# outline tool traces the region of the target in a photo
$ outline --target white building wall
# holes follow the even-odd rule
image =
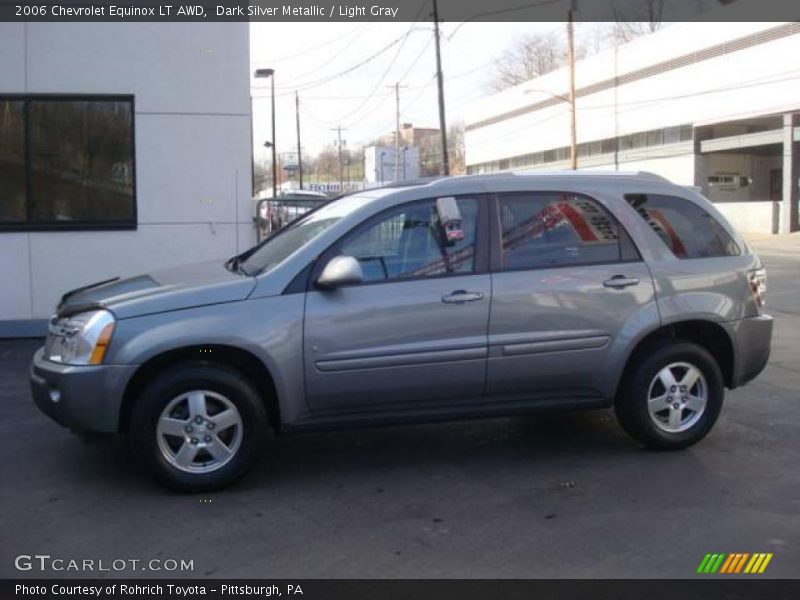
[[[658,158],[642,158],[624,159],[619,162],[619,170],[628,171],[647,171],[657,173],[680,185],[693,185],[695,169],[693,154],[681,154],[680,155]],[[606,161],[586,168],[608,170],[617,167],[613,161]],[[566,162],[562,168],[569,168]]]
[[[364,149],[365,155],[365,179],[367,183],[389,183],[395,181],[395,146],[369,146]],[[405,149],[405,153],[401,147],[400,153],[399,180],[407,181],[419,179],[419,152],[417,147],[411,146]]]
[[[133,94],[135,98],[135,156],[138,227],[135,231],[0,232],[0,335],[13,329],[13,321],[47,318],[63,291],[110,277],[125,276],[188,262],[229,257],[256,241],[252,218],[250,151],[249,49],[248,23],[128,23],[122,24],[0,23],[0,93]]]
[[[793,35],[696,63],[577,99],[577,143],[615,137],[636,132],[690,123],[699,125],[800,108],[800,35],[800,30]],[[467,166],[569,145],[569,106],[566,102],[470,131],[470,125],[549,98],[553,95],[566,97],[568,80],[566,69],[561,69],[473,103],[466,117],[465,148]],[[578,62],[576,66],[576,89],[680,56],[781,25],[776,23],[678,23],[615,49],[611,49]]]
[[[768,201],[755,201],[746,203],[736,202],[715,202],[715,206],[738,231],[746,233],[774,233],[775,214],[777,207],[776,203]]]
[[[724,186],[719,187],[709,186],[705,192],[707,197],[714,202],[731,202],[770,201],[770,170],[782,168],[782,157],[756,156],[745,154],[730,154],[718,153],[702,157],[697,163],[697,181],[706,181],[709,174],[729,173],[737,176],[751,178],[751,185],[732,188]]]

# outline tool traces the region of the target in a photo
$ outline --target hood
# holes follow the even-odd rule
[[[148,274],[125,279],[113,278],[70,291],[62,297],[57,309],[58,316],[65,316],[95,308],[108,308],[120,319],[159,312],[176,310],[212,304],[242,300],[248,297],[256,282],[255,278],[228,271],[221,260],[194,264],[152,272]]]

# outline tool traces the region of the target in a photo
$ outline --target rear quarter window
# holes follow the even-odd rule
[[[741,251],[736,243],[721,224],[701,207],[687,199],[674,196],[651,194],[628,194],[624,196],[628,203],[641,216],[678,259],[703,258],[740,255]]]

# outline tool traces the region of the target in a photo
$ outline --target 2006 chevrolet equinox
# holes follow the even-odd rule
[[[663,449],[684,448],[704,438],[720,415],[725,388],[739,387],[761,373],[769,357],[773,319],[763,312],[766,276],[759,258],[710,203],[696,192],[647,173],[541,172],[458,177],[361,192],[333,201],[305,215],[259,245],[234,258],[97,283],[65,294],[51,322],[45,346],[36,353],[31,369],[32,393],[40,409],[76,432],[126,432],[134,452],[158,480],[181,490],[204,490],[222,486],[242,475],[253,461],[269,427],[281,432],[354,425],[497,416],[539,409],[614,407],[622,427],[643,445]]]

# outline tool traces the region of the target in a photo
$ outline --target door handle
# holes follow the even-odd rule
[[[638,278],[629,278],[623,275],[616,275],[603,282],[603,285],[606,287],[620,289],[630,286],[636,285],[640,282]]]
[[[483,299],[483,293],[477,292],[470,292],[463,290],[457,290],[450,294],[442,297],[442,302],[447,303],[461,303],[478,301]]]

